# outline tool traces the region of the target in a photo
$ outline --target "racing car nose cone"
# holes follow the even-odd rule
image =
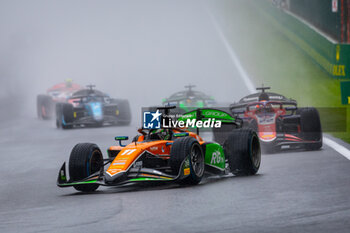
[[[118,183],[123,181],[127,179],[127,175],[126,172],[122,171],[123,172],[120,172],[112,176],[107,172],[104,173],[104,178],[106,183]]]

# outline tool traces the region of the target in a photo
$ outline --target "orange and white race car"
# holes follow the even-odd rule
[[[101,151],[97,145],[92,143],[81,143],[76,145],[71,152],[68,166],[70,178],[67,178],[66,163],[63,164],[58,174],[57,183],[58,187],[74,187],[77,191],[90,192],[96,190],[100,185],[109,186],[116,186],[130,183],[175,182],[181,184],[194,185],[199,183],[205,174],[212,175],[226,175],[230,172],[236,175],[253,175],[258,172],[260,165],[260,146],[258,137],[252,129],[240,129],[240,122],[226,112],[214,109],[198,109],[183,115],[179,121],[196,122],[205,122],[209,120],[221,121],[226,124],[231,124],[235,129],[228,136],[223,144],[205,141],[199,135],[199,131],[193,133],[183,128],[162,126],[155,129],[142,128],[138,130],[139,134],[129,145],[123,145],[121,140],[128,140],[125,136],[114,138],[119,142],[119,146],[111,146],[108,150],[108,158],[104,159]],[[169,108],[176,108],[172,107],[161,107],[167,116]],[[153,116],[157,118],[158,114]]]

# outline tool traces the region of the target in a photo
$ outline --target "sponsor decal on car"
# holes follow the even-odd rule
[[[225,161],[224,160],[224,159],[219,150],[217,150],[212,153],[211,162],[209,162],[213,165],[219,164]]]
[[[184,168],[183,171],[184,175],[189,175],[190,173],[190,163],[189,158],[186,158],[184,161],[184,165],[183,163]]]
[[[185,158],[184,164],[184,168],[189,168],[190,167],[190,163],[188,157],[186,160]]]
[[[184,171],[184,175],[189,175],[190,173],[190,168],[185,168]]]
[[[149,112],[147,111],[143,113],[143,128],[148,129],[156,129],[165,128],[220,128],[222,123],[220,120],[216,120],[215,117],[227,117],[226,113],[215,111],[209,112],[205,115],[208,119],[199,120],[195,119],[194,120],[192,115],[185,116],[179,120],[173,120],[171,115],[165,116],[157,110],[156,112]]]
[[[116,162],[111,165],[124,165],[126,163],[124,162]]]
[[[107,172],[109,175],[113,175],[121,171],[122,171],[122,169],[114,168],[110,169],[109,168]]]
[[[247,102],[254,101],[258,101],[258,97],[252,97],[248,98],[250,97],[247,97],[243,98],[243,101]]]
[[[269,98],[270,99],[274,99],[281,100],[285,97],[278,95],[273,95],[275,96],[270,95]]]
[[[137,150],[135,149],[126,149],[126,151],[125,149],[121,155],[129,155],[133,153],[133,152]]]

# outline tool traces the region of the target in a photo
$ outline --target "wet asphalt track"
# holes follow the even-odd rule
[[[57,130],[52,121],[40,121],[32,115],[16,117],[11,120],[0,120],[0,178],[0,232],[159,232],[264,232],[268,233],[279,232],[350,232],[350,162],[330,148],[326,146],[320,151],[310,152],[290,152],[262,156],[262,165],[258,175],[251,177],[234,177],[206,179],[194,187],[180,187],[173,185],[146,188],[142,187],[114,188],[100,187],[98,191],[92,194],[80,194],[72,188],[61,189],[56,186],[56,181],[58,170],[64,161],[68,160],[70,151],[75,144],[81,142],[96,142],[105,153],[107,147],[115,143],[113,139],[115,135],[128,135],[132,137],[136,134],[138,112],[133,112],[134,119],[132,126],[68,130]],[[207,14],[203,11],[201,20],[191,24],[187,31],[181,31],[176,19],[166,31],[161,30],[153,36],[141,37],[152,45],[154,38],[164,38],[158,41],[167,41],[174,37],[169,43],[177,46],[169,46],[165,43],[159,45],[170,58],[174,58],[174,64],[165,59],[159,59],[159,63],[149,62],[150,69],[144,70],[131,69],[131,76],[142,77],[149,72],[150,77],[167,77],[169,81],[167,92],[176,83],[180,87],[191,78],[191,82],[198,83],[214,76],[216,83],[224,84],[212,89],[212,94],[231,101],[236,100],[248,93],[231,62]],[[132,106],[137,109],[146,104],[157,104],[164,94],[157,96],[135,96],[128,92],[130,96],[134,96]],[[146,49],[147,56],[138,58],[140,54],[136,53],[125,62],[136,66],[144,63],[148,58],[148,50]],[[177,17],[175,4],[165,11],[164,15],[172,14]],[[191,16],[198,8],[194,6],[182,14]],[[132,44],[135,51],[143,49],[145,45],[136,43]],[[151,72],[163,66],[166,73]],[[35,112],[33,104],[27,106],[30,111]],[[145,22],[152,28],[156,21]],[[112,88],[104,87],[100,88],[111,92]],[[187,25],[187,20],[182,20],[181,24]],[[110,79],[99,82],[108,84]],[[151,46],[148,48],[154,52],[155,48]],[[174,77],[165,75],[174,73]],[[35,99],[34,93],[30,98]],[[123,52],[120,57],[125,58]],[[150,10],[150,15],[155,14]]]
[[[325,145],[321,151],[309,152],[290,152],[263,156],[261,169],[258,175],[251,177],[232,177],[207,179],[197,186],[184,188],[173,185],[145,188],[141,187],[115,188],[102,187],[94,194],[80,194],[72,188],[60,189],[55,184],[58,170],[63,161],[68,159],[71,148],[78,142],[96,142],[104,152],[113,142],[114,135],[135,135],[136,124],[126,127],[115,127],[71,130],[64,131],[55,129],[53,123],[49,121],[42,122],[34,118],[22,118],[2,126],[0,146],[2,153],[0,167],[0,175],[2,179],[0,186],[0,232],[270,232],[350,232],[350,162]]]

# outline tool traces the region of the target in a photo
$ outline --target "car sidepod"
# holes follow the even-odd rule
[[[202,145],[203,150],[204,148],[205,158],[205,166],[206,172],[217,174],[223,174],[225,171],[225,167],[226,161],[224,151],[221,145],[217,143],[211,142],[207,142]]]

